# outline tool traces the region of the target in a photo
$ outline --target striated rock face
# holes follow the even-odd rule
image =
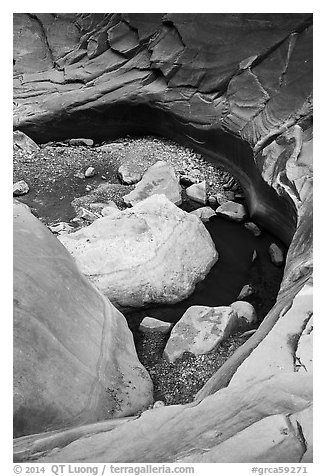
[[[312,314],[312,285],[306,284],[294,298],[291,308],[285,312],[262,342],[252,353],[239,368],[234,375],[231,382],[236,383],[246,380],[265,377],[279,372],[296,371],[296,343],[301,335],[300,342],[304,340],[307,333],[305,329],[311,318]],[[307,359],[307,372],[311,367],[310,359]],[[308,346],[312,351],[312,343],[310,338]]]
[[[132,336],[123,315],[80,274],[69,254],[49,230],[24,207],[14,204],[14,401],[14,435],[19,436],[133,414],[152,402],[152,382],[147,372],[138,360]]]
[[[214,244],[207,230],[198,218],[179,209],[163,195],[154,195],[123,212],[116,211],[112,214],[96,220],[90,225],[76,232],[60,237],[61,241],[74,257],[79,268],[113,303],[122,306],[140,306],[151,303],[171,303],[180,301],[191,294],[196,283],[204,278],[218,257]]]
[[[295,357],[306,362],[309,370],[311,338],[304,333],[309,321],[303,310],[311,311],[306,294],[312,267],[312,14],[145,14],[14,14],[14,126],[39,141],[85,136],[92,130],[94,140],[129,133],[152,133],[165,136],[188,145],[208,159],[224,165],[243,187],[251,221],[275,234],[289,247],[283,280],[277,301],[256,332],[216,373],[200,392],[194,404],[161,408],[144,413],[137,421],[127,422],[109,432],[83,429],[91,437],[78,439],[81,431],[77,429],[72,444],[65,432],[55,437],[33,438],[28,451],[35,454],[45,451],[44,461],[66,462],[70,461],[139,462],[211,461],[304,462],[312,461],[312,374],[294,366]],[[285,339],[289,334],[294,344],[291,348]],[[302,341],[294,357],[295,343]],[[264,353],[268,345],[272,350],[271,354]],[[275,348],[283,350],[276,356]]]
[[[258,153],[269,140],[311,113],[312,75],[312,16],[307,14],[123,14],[14,14],[14,125],[35,140],[43,141],[82,136],[102,139],[128,133],[155,133],[186,143],[209,159],[221,162],[236,176],[245,190],[250,210],[257,224],[261,223],[289,243],[295,229],[295,210],[284,196],[279,197],[268,188],[256,168],[252,150]]]
[[[257,352],[260,347],[265,345],[266,337],[277,322],[284,322],[285,328],[289,310],[293,312],[297,319],[302,322],[302,312],[301,305],[293,309],[293,304],[298,294],[306,283],[310,282],[312,274],[312,161],[312,139],[310,127],[304,133],[300,126],[294,126],[276,139],[261,153],[257,157],[257,163],[261,165],[263,156],[265,161],[262,172],[267,181],[281,193],[291,193],[297,212],[297,228],[287,254],[285,269],[280,291],[276,303],[267,315],[255,334],[239,349],[231,357],[204,386],[197,396],[199,400],[217,391],[229,383],[236,370],[242,371],[242,364],[246,367],[249,356],[257,355],[255,361],[250,364],[254,367],[262,365],[259,354],[251,352],[257,347]],[[300,325],[296,330],[295,339],[300,337]],[[294,356],[288,355],[287,360],[293,362]],[[270,349],[274,357],[275,342]],[[275,366],[271,372],[278,372]],[[302,298],[298,297],[299,303]],[[291,183],[288,177],[292,178]],[[308,302],[308,307],[312,305]]]
[[[135,421],[126,422],[110,431],[103,432],[103,428],[84,428],[76,429],[74,436],[63,432],[53,436],[45,434],[34,438],[27,442],[16,440],[17,458],[19,462],[19,453],[36,456],[38,462],[128,462],[135,463],[166,462],[253,462],[299,462],[307,457],[311,462],[311,435],[305,424],[311,415],[312,385],[311,375],[285,372],[269,378],[223,389],[198,404],[177,405],[146,411]],[[302,430],[309,443],[309,450],[303,441],[297,422],[303,423]],[[83,432],[89,435],[86,439],[79,435]]]

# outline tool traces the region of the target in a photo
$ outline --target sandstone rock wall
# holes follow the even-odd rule
[[[137,358],[132,336],[123,315],[90,284],[79,272],[70,255],[49,230],[22,205],[14,205],[14,401],[14,435],[19,436],[133,414],[152,403],[152,382],[147,372]]]
[[[215,393],[198,404],[177,405],[145,411],[138,420],[126,422],[110,431],[101,432],[102,428],[89,427],[87,437],[77,430],[74,438],[64,432],[57,434],[56,441],[49,435],[39,435],[30,440],[28,447],[18,440],[15,443],[18,458],[22,448],[40,462],[130,462],[134,463],[159,462],[266,462],[282,462],[291,463],[298,462],[304,457],[307,448],[299,431],[297,425],[301,413],[311,408],[312,390],[311,376],[297,373],[284,373],[244,385],[232,386]]]
[[[96,14],[42,15],[17,14],[15,35],[14,112],[15,126],[39,141],[83,135],[94,129],[93,139],[100,139],[131,133],[155,133],[177,140],[200,152],[208,160],[224,165],[240,182],[244,190],[252,219],[280,237],[289,246],[284,277],[277,302],[257,331],[221,368],[203,388],[194,404],[160,409],[146,413],[138,420],[124,424],[111,432],[92,436],[92,451],[88,450],[90,441],[82,438],[55,453],[49,454],[52,445],[44,444],[47,449],[44,461],[128,461],[132,462],[159,461],[234,461],[237,453],[239,461],[253,461],[292,462],[312,460],[311,439],[312,382],[310,372],[279,371],[274,366],[270,377],[258,375],[254,383],[238,377],[229,385],[234,374],[243,375],[247,366],[255,364],[255,348],[261,354],[266,338],[277,322],[281,328],[287,316],[295,311],[295,299],[312,275],[312,14]],[[291,333],[299,340],[302,326]],[[274,434],[273,441],[265,437]]]
[[[183,142],[204,154],[207,159],[222,162],[238,177],[244,187],[254,219],[270,228],[284,240],[289,242],[295,229],[295,214],[291,203],[281,198],[266,186],[255,166],[252,150],[258,151],[276,135],[311,113],[312,75],[312,16],[307,14],[14,14],[14,127],[23,131],[36,140],[43,141],[92,133],[93,138],[106,138],[128,133],[157,133]]]

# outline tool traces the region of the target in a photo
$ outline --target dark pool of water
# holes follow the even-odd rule
[[[283,246],[277,239],[265,231],[257,238],[242,225],[217,216],[211,219],[206,225],[219,254],[219,258],[205,279],[197,284],[195,290],[191,296],[181,302],[171,305],[152,306],[141,310],[127,310],[123,311],[133,332],[137,332],[138,326],[143,317],[149,316],[170,322],[177,322],[188,308],[194,305],[217,306],[228,305],[235,301],[240,291],[245,284],[251,283],[256,290],[255,294],[245,299],[253,304],[261,321],[275,302],[283,274],[283,268],[278,268],[271,263],[268,251],[269,246],[273,241]],[[252,263],[252,256],[255,248],[258,258]]]

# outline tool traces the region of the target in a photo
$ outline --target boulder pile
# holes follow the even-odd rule
[[[204,278],[218,258],[218,253],[207,230],[198,218],[181,210],[163,195],[153,195],[124,211],[116,211],[112,214],[95,220],[92,224],[68,235],[61,235],[60,240],[74,257],[81,272],[85,275],[116,305],[121,307],[131,306],[135,307],[153,303],[172,303],[180,301],[191,294],[196,283]]]

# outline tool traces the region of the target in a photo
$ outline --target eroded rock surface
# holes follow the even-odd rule
[[[299,462],[306,456],[311,461],[310,444],[308,457],[307,449],[297,429],[297,422],[303,420],[306,411],[311,407],[312,393],[312,375],[285,372],[265,379],[223,389],[207,398],[199,404],[193,404],[168,406],[144,412],[138,420],[126,422],[110,431],[103,431],[90,428],[86,437],[73,437],[69,437],[62,431],[53,442],[45,433],[42,438],[36,436],[27,444],[16,440],[17,451],[25,449],[27,454],[35,454],[38,462],[113,462],[149,463],[154,461],[166,463],[175,462],[219,462],[220,458],[225,462],[272,461]],[[247,448],[248,452],[242,450],[242,444]],[[145,438],[144,434],[150,434],[150,438]],[[253,446],[251,436],[257,444]],[[291,419],[291,425],[288,420],[288,415]],[[43,455],[39,454],[42,447]]]
[[[237,179],[243,188],[251,220],[266,228],[291,247],[287,254],[284,277],[277,302],[253,336],[221,367],[201,391],[195,404],[160,408],[144,413],[138,421],[126,422],[112,431],[94,434],[94,429],[83,430],[88,437],[68,441],[64,431],[55,445],[46,436],[30,441],[30,451],[40,457],[40,451],[45,451],[44,461],[62,462],[75,461],[149,462],[202,461],[248,461],[248,452],[256,462],[312,462],[312,373],[294,368],[293,349],[304,328],[301,306],[296,306],[295,298],[307,282],[312,272],[312,14],[126,14],[14,14],[14,125],[35,139],[42,141],[88,135],[91,120],[94,139],[120,135],[130,130],[135,133],[151,132],[187,143],[206,158],[223,164]],[[290,316],[295,327],[288,330],[293,339],[294,347],[286,344],[277,361],[262,360],[266,338],[277,322],[282,327]],[[284,344],[285,336],[276,329],[271,338],[278,349]],[[252,369],[249,381],[244,378],[248,368]],[[151,434],[151,439],[144,439],[144,434]],[[238,376],[229,384],[238,369]]]
[[[171,303],[180,301],[192,293],[196,283],[204,278],[219,256],[210,235],[199,219],[179,209],[163,195],[154,195],[122,212],[114,211],[113,215],[97,219],[89,226],[60,238],[62,242],[74,257],[79,268],[113,303],[122,306],[140,306],[151,303]]]
[[[132,336],[123,315],[80,274],[70,255],[51,232],[23,206],[14,203],[14,435],[19,436],[133,414],[152,402],[152,382],[147,372],[137,358]]]

